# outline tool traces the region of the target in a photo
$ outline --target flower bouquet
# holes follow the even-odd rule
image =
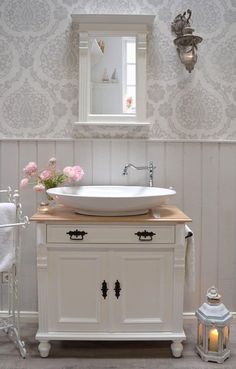
[[[52,157],[48,162],[47,168],[43,170],[39,170],[37,164],[34,162],[30,162],[23,168],[24,178],[21,180],[20,185],[21,188],[26,188],[30,184],[34,184],[33,189],[37,192],[46,192],[47,189],[53,188],[63,184],[70,184],[74,182],[77,182],[83,177],[84,173],[83,169],[79,165],[73,166],[69,166],[65,167],[62,171],[57,168],[56,158]],[[48,194],[47,196],[48,200],[53,200]]]

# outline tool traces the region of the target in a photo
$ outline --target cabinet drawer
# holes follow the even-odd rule
[[[87,225],[77,225],[74,224],[70,225],[47,225],[47,243],[104,243],[102,244],[111,243],[138,243],[142,244],[159,243],[175,243],[175,226],[155,226],[157,227],[149,226],[119,226],[105,225],[101,226]]]

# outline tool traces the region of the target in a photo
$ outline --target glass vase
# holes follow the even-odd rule
[[[45,192],[43,192],[41,197],[41,201],[38,208],[38,212],[41,213],[48,213],[52,211],[56,204],[55,203],[54,199]]]

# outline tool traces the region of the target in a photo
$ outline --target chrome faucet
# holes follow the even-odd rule
[[[149,174],[149,186],[152,187],[153,185],[153,174],[154,170],[156,167],[154,166],[152,161],[149,161],[147,166],[136,166],[133,164],[132,163],[126,164],[123,170],[123,175],[128,175],[128,169],[129,167],[133,168],[137,170],[148,170]]]

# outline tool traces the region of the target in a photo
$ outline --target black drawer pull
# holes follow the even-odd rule
[[[104,280],[102,283],[102,288],[101,289],[103,298],[106,299],[108,290],[109,290],[107,286],[107,282]]]
[[[119,298],[121,289],[120,282],[117,280],[116,279],[115,285],[114,292],[115,290],[115,295],[117,299]]]
[[[83,240],[85,235],[88,234],[88,233],[84,231],[80,231],[77,229],[74,231],[70,231],[65,234],[68,234],[70,236],[70,240]]]
[[[157,234],[151,231],[152,232],[149,232],[145,230],[144,231],[140,232],[142,231],[138,231],[138,232],[134,234],[138,236],[140,242],[141,241],[151,241],[153,240],[153,236]]]

